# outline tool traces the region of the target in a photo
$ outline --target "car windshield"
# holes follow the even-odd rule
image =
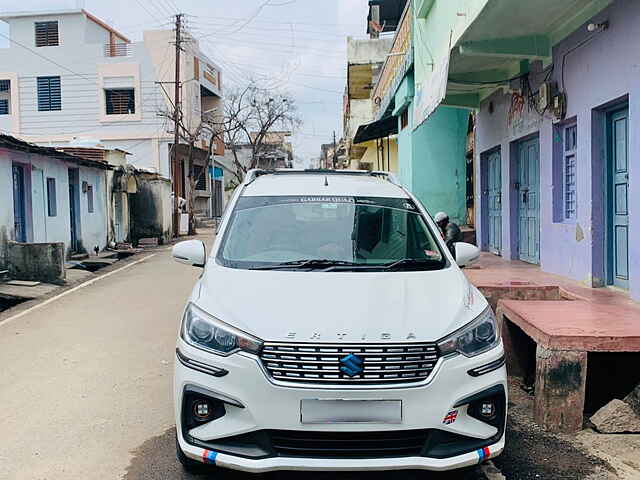
[[[218,253],[218,262],[231,268],[296,269],[333,271],[340,270],[369,270],[379,268],[398,270],[430,270],[443,268],[447,262],[434,236],[413,202],[403,198],[346,197],[261,196],[257,197],[242,197],[238,200]]]

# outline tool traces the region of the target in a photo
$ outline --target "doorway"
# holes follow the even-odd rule
[[[24,166],[16,164],[12,164],[13,182],[13,198],[14,224],[15,240],[18,242],[27,242],[27,237],[26,207],[25,204],[26,200],[25,193],[25,175]]]
[[[502,179],[501,172],[501,155],[499,149],[489,153],[486,159],[487,188],[486,192],[487,198],[487,208],[488,246],[489,251],[497,255],[501,255],[502,245],[502,200],[501,183]]]
[[[537,136],[517,143],[517,172],[516,189],[517,199],[518,245],[519,259],[528,263],[539,264],[540,260],[540,245],[539,194],[539,139]]]
[[[606,248],[607,284],[628,290],[629,282],[629,269],[628,238],[629,223],[628,200],[629,173],[628,124],[629,116],[628,107],[609,113],[607,120],[607,156],[606,221],[607,226],[605,236]]]
[[[31,190],[32,194],[32,213],[33,235],[33,241],[37,243],[40,242],[46,242],[46,218],[47,200],[45,194],[45,183],[43,170],[32,166],[32,186]]]
[[[81,249],[80,234],[80,197],[79,174],[79,170],[76,168],[68,168],[69,192],[70,226],[70,232],[71,236],[70,241],[70,253],[79,253]]]

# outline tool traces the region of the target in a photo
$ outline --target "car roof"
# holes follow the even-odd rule
[[[298,172],[293,171],[285,174],[278,172],[270,174],[266,173],[257,176],[254,180],[248,182],[241,196],[294,196],[301,195],[324,196],[353,196],[370,197],[409,198],[408,194],[399,186],[383,175],[369,174],[365,172],[351,172],[339,173],[335,171],[330,172]]]

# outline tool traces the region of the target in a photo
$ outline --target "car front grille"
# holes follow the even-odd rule
[[[273,430],[269,432],[273,450],[277,455],[287,457],[326,458],[362,458],[403,457],[420,456],[428,436],[428,430],[420,430],[364,432],[313,432]]]
[[[379,344],[333,344],[299,343],[265,343],[261,356],[263,364],[272,378],[276,380],[299,383],[338,384],[342,385],[395,384],[419,382],[429,377],[435,366],[438,359],[438,351],[435,343]]]

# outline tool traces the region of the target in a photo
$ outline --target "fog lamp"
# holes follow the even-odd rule
[[[486,401],[481,403],[480,412],[481,415],[485,418],[490,420],[494,418],[495,418],[496,412],[496,407],[494,403],[490,401]]]
[[[211,413],[211,408],[209,404],[206,400],[199,400],[194,403],[193,409],[195,417],[199,420],[203,421],[208,419]]]

